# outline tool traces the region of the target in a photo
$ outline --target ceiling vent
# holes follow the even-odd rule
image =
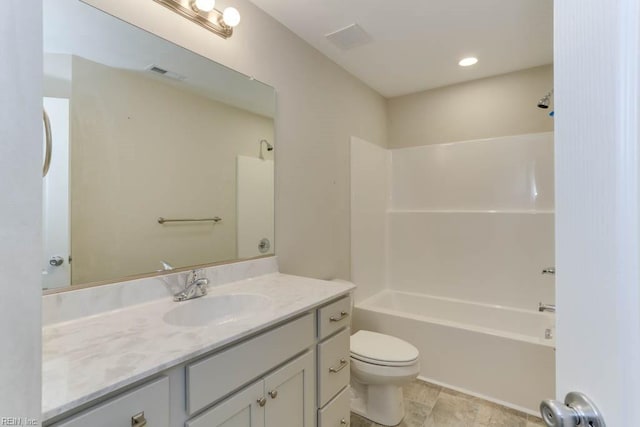
[[[359,25],[355,23],[331,33],[325,35],[326,38],[340,48],[344,50],[348,50],[357,47],[370,43],[372,39],[370,35],[362,29]]]
[[[177,73],[170,71],[169,71],[158,66],[153,64],[146,67],[146,70],[152,73],[163,76],[163,77],[170,78],[175,80],[182,81],[186,79],[186,77]]]

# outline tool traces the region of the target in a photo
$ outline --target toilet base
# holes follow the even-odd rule
[[[395,426],[401,423],[405,413],[402,389],[399,385],[366,385],[359,382],[352,377],[351,384],[351,412],[384,426]]]

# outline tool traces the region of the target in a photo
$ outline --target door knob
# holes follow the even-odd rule
[[[548,427],[575,427],[579,426],[600,427],[606,427],[602,415],[593,402],[584,394],[577,392],[569,392],[565,398],[564,404],[555,400],[543,400],[540,405],[540,410],[543,420]]]
[[[274,399],[276,398],[278,394],[277,390],[271,390],[273,391],[269,391],[268,393],[271,398]]]
[[[267,401],[266,398],[263,397],[259,399],[258,398],[257,403],[258,403],[260,407],[264,407],[265,406]]]
[[[54,256],[50,258],[49,263],[51,266],[55,266],[56,267],[60,266],[64,263],[64,259],[62,257],[58,256]]]

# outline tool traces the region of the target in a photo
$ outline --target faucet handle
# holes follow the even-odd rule
[[[542,273],[544,275],[546,274],[555,275],[556,271],[556,268],[554,267],[548,267],[544,269],[543,268]]]
[[[189,271],[186,278],[185,286],[187,286],[194,283],[200,279],[200,277],[202,270],[200,269],[194,269]]]

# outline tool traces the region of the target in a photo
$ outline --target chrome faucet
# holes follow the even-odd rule
[[[540,302],[538,307],[538,311],[541,312],[551,312],[555,313],[556,311],[556,306],[552,304],[544,304]]]
[[[198,278],[199,270],[192,270],[188,275],[185,284],[185,289],[182,291],[174,295],[174,301],[179,302],[201,297],[207,295],[207,285],[209,284],[209,280],[206,278]]]

